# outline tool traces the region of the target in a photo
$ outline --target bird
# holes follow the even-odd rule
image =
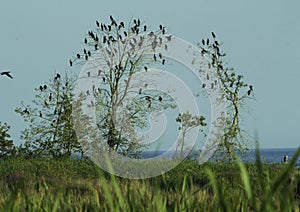
[[[205,41],[206,40],[202,39],[202,44],[205,45]]]
[[[147,31],[147,27],[148,26],[144,25],[144,31]]]
[[[204,82],[202,85],[202,88],[205,88],[206,86],[206,84]]]
[[[97,19],[96,22],[97,27],[101,26],[100,25]]]
[[[70,58],[69,63],[71,67],[73,64],[72,60]]]
[[[84,42],[86,45],[87,43],[87,39],[85,37]]]
[[[39,115],[42,119],[42,112],[40,110]]]
[[[162,60],[162,65],[165,65],[165,59]]]
[[[49,101],[53,100],[52,99],[52,93],[50,93],[49,97]]]
[[[253,90],[253,86],[251,85],[250,84],[249,88],[252,92]]]
[[[90,77],[90,72],[87,72],[87,76]]]
[[[215,34],[216,33],[212,32],[212,37],[215,38],[216,38]]]
[[[162,97],[160,95],[158,99],[160,101],[162,101]]]
[[[166,40],[171,41],[172,35],[170,35],[165,37],[168,39]]]
[[[147,73],[148,68],[146,66],[145,65],[144,68]]]
[[[10,73],[12,72],[8,71],[4,71],[0,73],[3,77],[5,75],[8,77],[12,79],[13,79],[12,75]]]
[[[161,30],[163,29],[163,28],[161,24],[159,26],[160,31]]]
[[[139,89],[139,94],[143,93],[142,92],[142,88]]]
[[[39,86],[39,88],[42,92],[43,90],[43,86]]]
[[[209,39],[207,37],[206,44],[207,45],[209,45]]]
[[[27,108],[26,107],[23,111],[23,113],[29,115],[29,112]]]
[[[155,54],[153,55],[154,61],[156,61],[156,55]]]
[[[162,59],[162,55],[163,54],[159,53],[159,58]]]
[[[80,54],[77,54],[77,58],[80,59]]]
[[[127,37],[127,32],[125,30],[124,33],[125,37]]]
[[[43,88],[45,91],[47,89],[47,85],[44,85]]]

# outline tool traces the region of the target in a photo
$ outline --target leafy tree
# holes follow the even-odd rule
[[[96,21],[96,30],[88,32],[87,36],[84,40],[85,47],[82,53],[78,53],[75,57],[69,61],[71,67],[76,62],[84,62],[89,61],[98,62],[97,67],[97,73],[87,72],[88,78],[95,74],[102,79],[101,85],[94,85],[93,91],[88,91],[86,95],[94,94],[97,100],[96,105],[98,121],[98,126],[102,136],[105,140],[109,148],[125,155],[136,153],[143,147],[138,141],[141,140],[134,129],[147,127],[147,114],[153,111],[175,107],[172,98],[163,92],[147,90],[148,83],[134,85],[134,74],[150,71],[147,65],[157,63],[165,64],[165,60],[161,54],[155,50],[162,47],[167,48],[167,42],[172,38],[165,34],[166,30],[164,26],[160,25],[158,30],[149,32],[147,25],[143,25],[140,19],[135,19],[126,26],[123,21],[118,22],[110,15],[110,23],[106,24]],[[124,106],[131,93],[135,93],[134,97],[130,97],[130,103]]]
[[[83,154],[82,149],[76,137],[74,129],[73,130],[74,120],[72,114],[73,80],[66,75],[63,77],[58,73],[45,84],[35,89],[36,92],[35,99],[32,101],[33,105],[26,105],[22,102],[20,107],[19,107],[14,110],[24,118],[25,122],[29,123],[29,127],[22,131],[21,139],[25,141],[24,146],[21,147],[23,153],[39,157],[43,156],[62,157],[69,157],[72,153],[79,152]]]
[[[10,126],[6,123],[2,124],[0,121],[0,158],[1,158],[13,155],[15,154],[15,148],[12,140],[10,140],[10,134],[8,132],[10,128]]]
[[[207,38],[202,40],[198,45],[201,49],[202,54],[207,57],[210,61],[210,66],[216,70],[219,81],[224,92],[227,105],[227,115],[225,123],[225,129],[220,143],[218,152],[226,156],[227,158],[232,159],[235,152],[238,151],[242,152],[247,149],[249,144],[249,140],[244,139],[248,137],[245,131],[241,127],[241,111],[243,107],[247,105],[247,100],[254,98],[253,93],[253,86],[246,83],[243,78],[243,75],[236,73],[233,68],[228,67],[225,58],[226,54],[221,50],[222,43],[216,39],[216,36],[214,32],[212,32],[212,39]],[[211,85],[202,85],[202,88],[204,88]],[[216,82],[211,82],[212,86]]]
[[[199,116],[193,115],[188,112],[182,114],[181,115],[180,113],[176,119],[176,122],[180,123],[179,129],[181,132],[182,137],[176,149],[180,146],[180,154],[182,158],[183,154],[185,144],[185,140],[187,133],[191,130],[196,127],[202,126],[206,126],[207,125],[205,122],[205,117],[203,116]],[[204,131],[202,130],[201,130],[202,132]]]

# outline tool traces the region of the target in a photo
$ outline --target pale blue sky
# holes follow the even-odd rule
[[[210,32],[214,31],[223,42],[229,64],[245,76],[247,81],[253,83],[257,101],[250,104],[252,116],[245,114],[245,125],[251,135],[257,129],[260,137],[261,147],[297,147],[300,143],[299,128],[300,112],[300,100],[299,96],[300,86],[300,41],[299,37],[300,33],[300,1],[295,0],[285,1],[276,0],[260,1],[256,0],[250,1],[235,0],[219,1],[214,0],[174,1],[95,1],[60,1],[56,0],[48,1],[35,0],[21,1],[12,0],[1,2],[0,11],[0,70],[11,69],[15,80],[0,77],[0,120],[12,125],[11,133],[15,141],[19,141],[19,133],[24,127],[23,121],[14,111],[15,107],[19,106],[22,99],[28,104],[34,97],[34,88],[48,80],[56,70],[61,72],[67,68],[69,58],[82,48],[82,41],[86,32],[94,27],[95,19],[107,21],[110,14],[119,19],[127,21],[131,18],[139,17],[155,29],[160,22],[167,26],[169,32],[195,44],[203,37],[210,36]]]

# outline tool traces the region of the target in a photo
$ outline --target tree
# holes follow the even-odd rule
[[[192,129],[199,126],[204,126],[208,125],[205,122],[205,117],[203,116],[199,116],[193,115],[188,112],[182,114],[179,114],[175,121],[181,124],[180,125],[179,129],[181,132],[182,137],[176,149],[181,145],[180,148],[180,155],[182,158],[184,149],[185,143],[185,139],[188,132]],[[201,130],[202,132],[204,131],[202,130]]]
[[[216,70],[219,81],[224,92],[227,104],[227,114],[223,135],[220,143],[218,152],[224,154],[227,158],[232,159],[235,152],[238,151],[242,152],[247,149],[249,143],[244,139],[247,137],[244,130],[241,127],[241,111],[243,107],[247,105],[246,101],[253,98],[253,86],[246,83],[243,79],[243,75],[236,73],[233,68],[227,67],[227,65],[224,61],[226,55],[221,49],[222,44],[217,40],[214,32],[212,32],[212,39],[207,38],[206,41],[204,38],[198,45],[200,48],[203,55],[207,57],[210,62],[210,66]],[[211,82],[213,87],[216,82]],[[207,85],[202,85],[203,89]]]
[[[23,151],[28,150],[27,154],[39,157],[45,156],[60,157],[68,157],[73,153],[79,152],[79,153],[83,154],[81,146],[77,140],[75,132],[73,128],[74,122],[72,114],[73,80],[66,75],[63,77],[58,73],[46,83],[35,89],[36,93],[35,98],[33,101],[33,106],[29,105],[25,106],[22,101],[21,106],[14,110],[23,117],[25,121],[29,123],[29,127],[22,131],[21,139],[25,141]]]
[[[153,111],[175,107],[173,100],[167,94],[157,91],[152,91],[148,89],[149,83],[140,83],[135,86],[134,79],[134,75],[138,73],[145,73],[149,71],[148,65],[155,63],[165,64],[165,58],[156,50],[162,47],[167,48],[167,42],[172,38],[165,34],[166,30],[164,26],[160,25],[157,31],[148,31],[147,25],[143,25],[139,19],[135,19],[126,26],[123,21],[118,22],[110,15],[110,24],[100,23],[96,20],[96,29],[88,32],[87,36],[84,40],[85,47],[82,53],[79,53],[69,61],[71,67],[76,62],[80,62],[93,63],[95,70],[89,71],[85,74],[89,77],[96,76],[102,79],[102,83],[93,86],[92,91],[82,92],[87,96],[92,94],[95,95],[97,102],[91,102],[96,105],[99,129],[109,149],[125,155],[136,153],[144,146],[139,141],[141,140],[135,131],[137,127],[142,128],[147,126],[147,114]]]
[[[0,121],[0,158],[1,158],[9,156],[14,155],[15,152],[13,151],[15,150],[14,145],[12,140],[10,140],[10,134],[8,132],[10,128],[10,126],[6,123],[2,124]]]

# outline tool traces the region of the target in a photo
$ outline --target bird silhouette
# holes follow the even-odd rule
[[[40,110],[39,115],[42,119],[42,112]]]
[[[26,107],[23,111],[23,113],[29,115],[30,114],[27,108]]]
[[[3,77],[4,75],[12,79],[13,79],[12,75],[10,73],[12,72],[8,71],[4,71],[0,73]]]
[[[165,59],[162,60],[162,65],[165,65]]]
[[[100,25],[98,21],[96,19],[96,24],[98,28]]]
[[[157,60],[156,57],[155,53],[153,56],[155,62]]]
[[[162,97],[160,95],[158,99],[161,103],[162,100]]]
[[[168,39],[166,40],[171,41],[172,35],[170,35],[165,37]]]
[[[205,45],[205,41],[206,40],[202,39],[202,44]]]
[[[87,39],[85,37],[84,42],[86,45],[87,43]]]
[[[40,91],[43,91],[43,86],[39,86]]]
[[[144,26],[144,31],[148,30],[147,29],[147,26],[145,24]]]
[[[49,97],[49,101],[53,100],[52,99],[52,93],[50,93]]]
[[[209,45],[209,39],[207,37],[206,44],[207,45]]]
[[[147,73],[148,68],[145,66],[144,68]]]
[[[43,88],[45,91],[47,89],[47,85],[44,85]]]
[[[69,63],[71,67],[73,64],[72,60],[70,58]]]
[[[80,59],[80,54],[77,54],[77,58]]]
[[[215,38],[216,38],[216,36],[214,32],[212,32],[212,37]]]
[[[162,30],[163,28],[163,26],[161,25],[159,25],[159,29]]]
[[[142,92],[142,88],[139,89],[139,94],[143,93]]]

